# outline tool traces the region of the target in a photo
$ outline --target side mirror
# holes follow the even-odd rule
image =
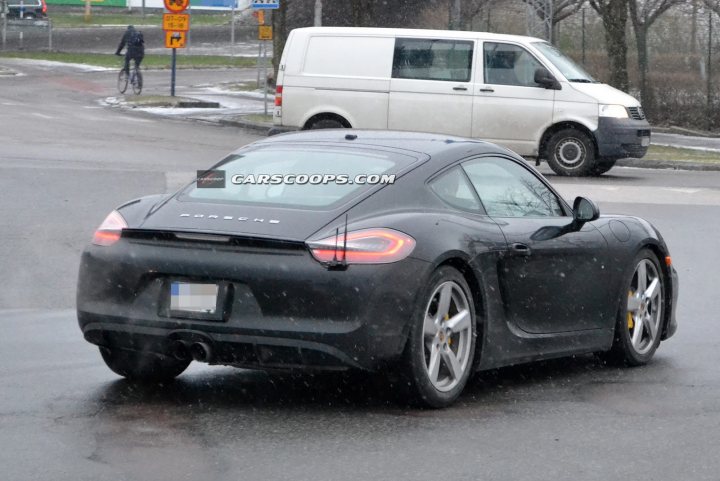
[[[582,223],[593,221],[599,218],[600,213],[599,209],[595,203],[588,199],[583,197],[578,197],[574,200],[573,207],[573,217],[575,222]]]
[[[560,84],[545,67],[541,67],[536,70],[534,76],[534,82],[547,89],[561,90],[561,86]]]

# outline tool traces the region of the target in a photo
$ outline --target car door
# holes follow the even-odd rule
[[[507,320],[523,331],[535,334],[555,333],[599,328],[607,325],[617,309],[617,303],[612,301],[607,243],[602,235],[591,223],[587,223],[578,231],[550,238],[545,234],[550,227],[558,229],[569,225],[573,220],[554,192],[531,170],[517,161],[502,157],[491,156],[469,160],[462,164],[486,211],[499,225],[507,240],[507,250],[499,264],[498,273]]]
[[[396,38],[395,45],[388,108],[388,128],[394,130],[403,130],[442,133],[469,137],[471,133],[473,94],[472,83],[475,40],[465,40],[422,38]]]
[[[539,141],[544,131],[552,124],[554,99],[556,90],[545,88],[534,82],[535,70],[543,66],[539,60],[523,46],[510,43],[485,41],[482,46],[482,55],[478,56],[478,71],[473,100],[472,125],[472,137],[500,144],[524,156],[534,156],[538,154]]]

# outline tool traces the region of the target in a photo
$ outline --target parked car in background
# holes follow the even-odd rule
[[[8,9],[8,18],[18,18],[30,19],[43,18],[47,17],[47,5],[45,0],[9,0]]]
[[[320,27],[296,29],[290,33],[280,63],[274,120],[276,131],[343,127],[434,132],[482,139],[504,146],[527,158],[545,159],[558,175],[599,175],[609,170],[619,158],[644,156],[650,143],[650,128],[639,102],[629,95],[597,81],[552,45],[537,38],[474,32],[423,30]]]

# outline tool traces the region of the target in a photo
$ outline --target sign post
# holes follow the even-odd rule
[[[164,0],[164,6],[170,13],[163,14],[163,29],[165,32],[165,48],[172,48],[171,73],[171,96],[175,96],[176,73],[177,53],[177,48],[185,48],[190,25],[190,16],[185,11],[189,6],[190,0]]]
[[[259,23],[258,32],[259,47],[258,56],[258,84],[260,75],[260,52],[262,51],[263,84],[264,98],[264,115],[268,116],[268,95],[267,72],[267,41],[272,41],[273,37],[272,25],[266,25],[264,10],[280,9],[280,0],[252,0],[251,7],[256,9],[256,17]]]

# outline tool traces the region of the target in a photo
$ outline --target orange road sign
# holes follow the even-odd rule
[[[189,6],[191,0],[164,0],[164,5],[167,10],[173,13],[180,13],[186,10]]]
[[[187,33],[182,31],[165,31],[165,48],[185,48],[186,45]]]
[[[185,32],[189,30],[190,24],[190,15],[185,13],[179,14],[165,13],[163,16],[163,22],[162,26],[163,30],[170,31],[180,31]]]
[[[273,31],[272,26],[259,25],[258,30],[258,39],[261,40],[272,40],[273,38]]]

